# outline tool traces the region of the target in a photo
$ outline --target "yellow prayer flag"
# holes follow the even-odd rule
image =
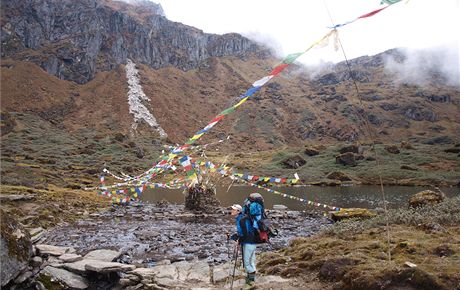
[[[240,100],[240,102],[239,102],[235,105],[232,107],[236,109],[238,107],[244,103],[248,100],[249,96],[247,97],[246,97]]]

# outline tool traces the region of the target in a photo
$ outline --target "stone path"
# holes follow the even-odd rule
[[[130,206],[114,208],[110,211],[90,215],[72,225],[66,224],[60,225],[42,235],[40,242],[50,244],[75,248],[79,254],[85,254],[89,251],[103,248],[120,250],[123,254],[118,261],[151,267],[159,261],[166,259],[172,262],[183,261],[189,261],[197,258],[206,261],[211,264],[219,264],[229,261],[232,255],[232,241],[227,241],[227,235],[235,232],[234,220],[225,209],[221,209],[215,214],[206,214],[185,212],[182,205],[157,206],[150,204],[135,204]],[[330,225],[330,221],[320,216],[311,216],[297,211],[271,210],[268,215],[273,224],[279,231],[279,236],[271,240],[271,245],[260,245],[260,252],[285,247],[292,238],[302,236],[309,236]]]

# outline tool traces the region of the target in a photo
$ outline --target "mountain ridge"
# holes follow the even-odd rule
[[[128,57],[137,62],[148,64],[153,68],[159,68],[171,65],[187,70],[196,68],[199,63],[209,57],[219,57],[229,55],[245,55],[258,52],[260,57],[268,53],[255,43],[237,33],[223,35],[207,34],[200,30],[183,24],[170,21],[160,14],[156,13],[139,14],[142,10],[128,10],[134,5],[114,5],[122,3],[116,1],[102,0],[68,1],[49,1],[45,3],[28,0],[24,1],[5,0],[2,4],[2,57],[10,57],[20,60],[27,60],[36,63],[49,73],[62,79],[74,81],[81,84],[90,81],[98,71],[110,70],[120,64],[125,64]],[[141,7],[145,7],[144,1],[138,1]]]

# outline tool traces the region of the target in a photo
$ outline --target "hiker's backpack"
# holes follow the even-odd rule
[[[255,233],[255,243],[265,243],[269,242],[270,237],[276,236],[276,234],[270,229],[269,225],[269,221],[265,212],[263,196],[259,193],[251,193],[244,203],[243,210],[243,214],[250,218],[252,223],[256,220],[259,229],[257,233]]]

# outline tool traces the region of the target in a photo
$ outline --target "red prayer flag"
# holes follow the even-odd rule
[[[273,75],[274,76],[278,74],[287,67],[290,65],[288,64],[280,64],[279,66],[275,67],[269,75]]]
[[[390,6],[387,6],[376,10],[363,15],[357,18],[357,19],[366,18],[374,15],[389,7]]]
[[[217,122],[223,119],[224,117],[224,115],[220,115],[216,117],[212,120],[211,120],[210,124],[211,123]]]

